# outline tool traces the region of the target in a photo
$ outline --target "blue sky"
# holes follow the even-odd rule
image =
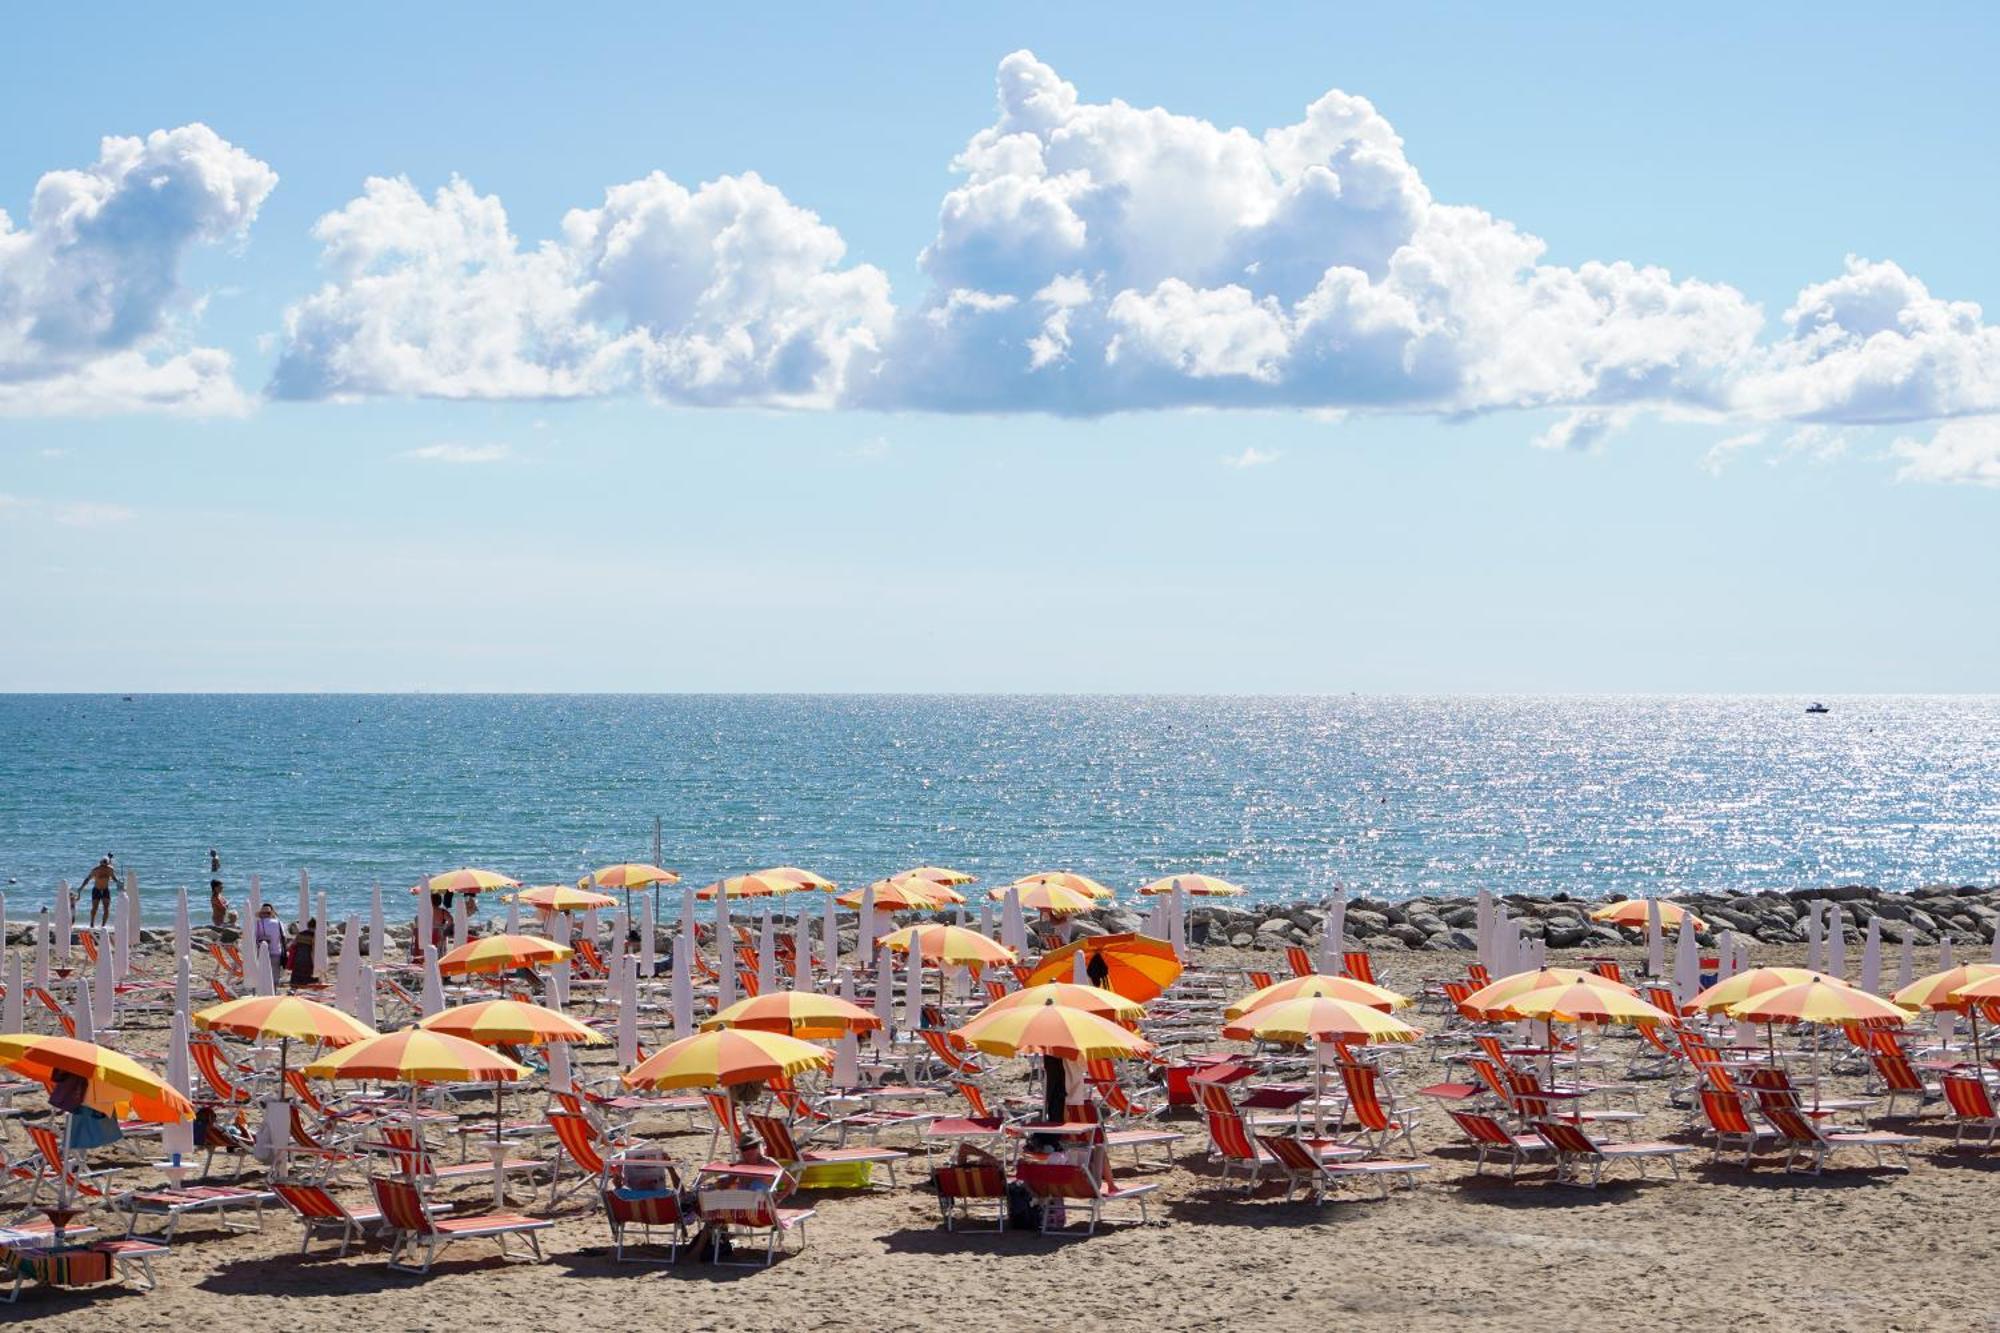
[[[1997,304],[1995,18],[1979,7],[1673,14],[1440,7],[1409,13],[1132,7],[775,9],[758,18],[602,10],[559,27],[533,10],[363,6],[198,22],[141,11],[17,14],[0,66],[0,190],[0,382],[0,689],[1974,690],[1991,688],[2000,365],[1989,311]],[[45,172],[98,170],[102,135],[145,136],[198,122],[214,137],[162,140],[133,172],[195,172],[202,222],[141,200],[117,229],[37,232],[31,201]],[[1181,224],[1310,174],[1266,137],[1334,89],[1373,103],[1336,169],[1345,193],[1299,223],[1181,236]],[[1088,187],[1067,196],[1089,239],[1051,259],[1042,213],[1001,202],[1057,188],[1004,154],[954,173],[976,135],[1028,129]],[[501,208],[518,248],[482,265],[408,246],[455,175],[467,210]],[[735,278],[688,304],[661,295],[712,253],[715,217],[745,241]],[[133,404],[121,377],[200,364],[205,397]],[[1523,232],[1547,246],[1520,268],[1417,280]],[[141,324],[51,334],[84,289]],[[315,222],[334,213],[372,258],[344,274]],[[597,231],[539,268],[571,209],[596,210]],[[402,177],[413,191],[356,210],[368,177]],[[1313,302],[1331,262],[1348,265],[1339,314]],[[492,326],[507,342],[469,371],[456,350]],[[1810,290],[1824,312],[1811,339],[1782,318]],[[713,375],[701,357],[727,336],[750,352]],[[996,113],[996,71],[1038,95]],[[641,259],[619,268],[602,254],[636,231]],[[1395,322],[1428,299],[1422,338]],[[763,188],[700,188],[754,171]]]

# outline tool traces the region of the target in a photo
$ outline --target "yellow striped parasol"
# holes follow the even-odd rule
[[[676,872],[646,863],[619,863],[600,867],[590,875],[579,878],[577,887],[589,889],[594,879],[597,888],[633,891],[655,885],[679,883],[680,877]]]
[[[1688,1004],[1696,1012],[1727,1013],[1731,1007],[1747,999],[1788,986],[1814,980],[1820,980],[1835,985],[1848,985],[1841,978],[1803,968],[1769,966],[1750,969],[1736,974],[1697,993]]]
[[[515,1082],[529,1072],[525,1066],[461,1037],[410,1027],[357,1042],[328,1053],[304,1068],[305,1075],[319,1078],[407,1083]]]
[[[1152,1044],[1123,1026],[1082,1009],[1056,1003],[1050,998],[1044,1004],[984,1011],[954,1033],[985,1053],[1001,1056],[1040,1055],[1072,1060],[1136,1057],[1149,1051]]]
[[[943,886],[960,886],[976,882],[977,877],[969,873],[944,867],[927,865],[913,868],[899,873],[891,878],[911,878],[923,880]]]
[[[608,1039],[594,1029],[558,1011],[542,1006],[510,999],[496,999],[452,1007],[419,1020],[417,1025],[421,1030],[459,1037],[483,1046],[571,1044],[595,1046],[608,1044]]]
[[[859,1033],[882,1028],[882,1022],[873,1012],[838,997],[808,991],[784,990],[748,997],[735,1003],[700,1024],[704,1030],[722,1028],[775,1032],[803,1039],[832,1039],[850,1032]]]
[[[1645,928],[1649,921],[1649,903],[1657,903],[1662,930],[1677,930],[1684,916],[1693,915],[1680,905],[1666,900],[1626,899],[1592,910],[1589,915],[1592,921],[1634,928]],[[1700,917],[1692,917],[1692,925],[1698,931],[1707,931],[1708,925]]]
[[[997,888],[988,892],[990,898],[1003,899],[1011,892],[1018,893],[1021,905],[1024,909],[1040,911],[1054,917],[1069,916],[1093,910],[1098,905],[1096,900],[1088,895],[1052,882],[1039,882],[1032,884]]]
[[[839,887],[836,883],[808,870],[792,866],[780,866],[752,872],[757,878],[780,885],[786,892],[833,892]]]
[[[1816,979],[1751,996],[1727,1010],[1732,1017],[1763,1023],[1854,1024],[1869,1028],[1898,1027],[1907,1023],[1907,1014],[1894,1003],[1857,988]]]
[[[331,1006],[308,999],[288,996],[246,996],[213,1005],[193,1013],[193,1023],[200,1030],[222,1031],[250,1039],[271,1039],[312,1041],[338,1047],[381,1034],[375,1029]]]
[[[944,902],[945,887],[932,882],[900,877],[876,881],[867,887],[875,909],[883,911],[916,910],[933,910]],[[835,901],[840,905],[856,909],[860,907],[864,893],[861,889],[836,896]]]
[[[411,894],[434,893],[474,894],[491,889],[518,887],[519,881],[497,872],[469,867],[442,872],[412,886],[410,890]]]
[[[1069,871],[1039,872],[1021,877],[1015,883],[1023,887],[1040,883],[1053,883],[1099,900],[1109,900],[1115,898],[1115,892],[1095,879]]]
[[[1051,982],[1015,990],[988,1004],[979,1016],[1015,1008],[1032,1007],[1051,1002],[1128,1024],[1135,1023],[1145,1016],[1143,1005],[1109,990],[1070,982]]]
[[[1911,1010],[1941,1010],[1962,1011],[1966,1005],[1956,997],[1956,993],[1971,985],[2000,976],[2000,964],[1964,964],[1921,977],[1894,992],[1891,998],[1895,1004]]]
[[[1631,1025],[1672,1024],[1675,1016],[1629,992],[1606,985],[1594,985],[1581,980],[1556,982],[1521,994],[1506,1002],[1504,1008],[1507,1017],[1554,1022]]]
[[[1347,1045],[1418,1041],[1421,1031],[1381,1010],[1336,998],[1317,996],[1284,1000],[1250,1011],[1222,1028],[1222,1036],[1236,1040],[1265,1040],[1297,1045],[1312,1039],[1329,1044]]]
[[[561,884],[550,884],[529,888],[514,896],[514,900],[545,915],[557,912],[577,912],[592,909],[604,909],[616,906],[617,900],[609,895]]]
[[[1108,969],[1102,986],[1143,1004],[1161,994],[1181,975],[1182,965],[1167,941],[1134,933],[1120,933],[1082,939],[1048,952],[1036,963],[1025,984],[1073,980],[1077,955],[1085,957],[1087,973],[1090,959],[1101,957]]]
[[[1514,1017],[1509,1007],[1513,1000],[1531,991],[1558,983],[1572,983],[1597,986],[1622,992],[1635,998],[1637,993],[1632,988],[1590,972],[1566,967],[1547,967],[1510,974],[1498,979],[1468,996],[1458,1007],[1465,1016],[1488,1020],[1500,1020]]]
[[[1137,891],[1140,895],[1155,896],[1172,893],[1177,889],[1191,896],[1204,896],[1233,897],[1242,895],[1247,891],[1240,886],[1219,878],[1202,874],[1184,874],[1165,877],[1140,887]]]
[[[573,956],[574,950],[546,938],[522,934],[501,934],[473,940],[452,949],[438,960],[439,972],[445,975],[496,973],[566,961]]]
[[[778,883],[753,874],[730,877],[702,887],[695,892],[696,898],[704,900],[713,900],[719,892],[730,899],[778,896],[789,891],[786,887]]]
[[[1224,1018],[1233,1020],[1272,1004],[1302,998],[1334,998],[1388,1012],[1410,1007],[1413,1003],[1410,998],[1392,990],[1347,977],[1314,974],[1281,981],[1253,992],[1237,1000],[1225,1009]]]
[[[85,1105],[113,1118],[134,1118],[150,1123],[167,1124],[192,1120],[196,1110],[187,1098],[132,1058],[102,1046],[72,1038],[17,1033],[0,1035],[0,1068],[49,1087],[59,1071],[86,1080]]]
[[[949,925],[931,924],[905,927],[880,937],[878,943],[895,952],[907,954],[914,944],[923,963],[935,966],[965,966],[975,971],[989,965],[1013,963],[1017,959],[1014,951],[971,929]]]
[[[626,1087],[666,1090],[766,1081],[779,1075],[793,1076],[808,1070],[830,1068],[833,1056],[826,1049],[787,1035],[751,1029],[715,1029],[672,1042],[621,1076]]]

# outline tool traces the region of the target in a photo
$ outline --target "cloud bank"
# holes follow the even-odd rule
[[[84,169],[50,171],[37,181],[23,227],[0,211],[0,413],[25,414],[159,410],[204,413],[242,410],[246,402],[233,377],[229,354],[214,348],[187,347],[179,326],[195,302],[180,280],[184,257],[197,245],[223,243],[244,236],[278,179],[271,168],[198,123],[137,138],[107,137],[94,164]]]
[[[403,395],[461,399],[573,398],[638,393],[672,404],[1084,415],[1193,407],[1460,414],[1555,409],[1538,444],[1589,449],[1648,411],[1731,423],[1730,451],[1779,426],[1941,422],[1932,440],[1898,442],[1906,477],[1975,480],[1984,427],[1951,424],[2000,411],[2000,333],[1974,304],[1936,296],[1895,262],[1850,257],[1842,273],[1804,289],[1775,321],[1733,286],[1624,260],[1552,265],[1540,238],[1473,205],[1435,199],[1392,126],[1366,99],[1332,90],[1291,123],[1255,133],[1160,109],[1092,101],[1025,50],[1000,62],[996,119],[968,140],[920,261],[925,289],[897,305],[881,269],[849,262],[837,229],[753,173],[686,187],[659,173],[612,187],[543,240],[517,238],[501,200],[457,178],[427,195],[408,179],[377,178],[315,225],[325,281],[287,309],[269,395],[304,400]],[[223,409],[239,400],[226,353],[175,346],[180,258],[190,246],[243,234],[276,176],[199,125],[134,140],[109,140],[95,168],[44,177],[26,230],[0,225],[0,402],[20,410]]]

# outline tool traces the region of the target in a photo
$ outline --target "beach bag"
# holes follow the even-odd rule
[[[113,1118],[88,1107],[82,1107],[71,1114],[67,1146],[72,1149],[83,1150],[106,1146],[123,1138],[122,1132]]]
[[[1009,1181],[1006,1193],[1007,1225],[1010,1229],[1027,1230],[1039,1230],[1042,1224],[1042,1205],[1025,1185],[1018,1181]]]

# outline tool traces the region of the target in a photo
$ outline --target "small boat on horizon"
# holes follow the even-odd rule
[[[1805,712],[1810,715],[1819,714],[1828,714],[1831,710],[1827,705],[1819,701],[1814,701],[1806,707]]]

